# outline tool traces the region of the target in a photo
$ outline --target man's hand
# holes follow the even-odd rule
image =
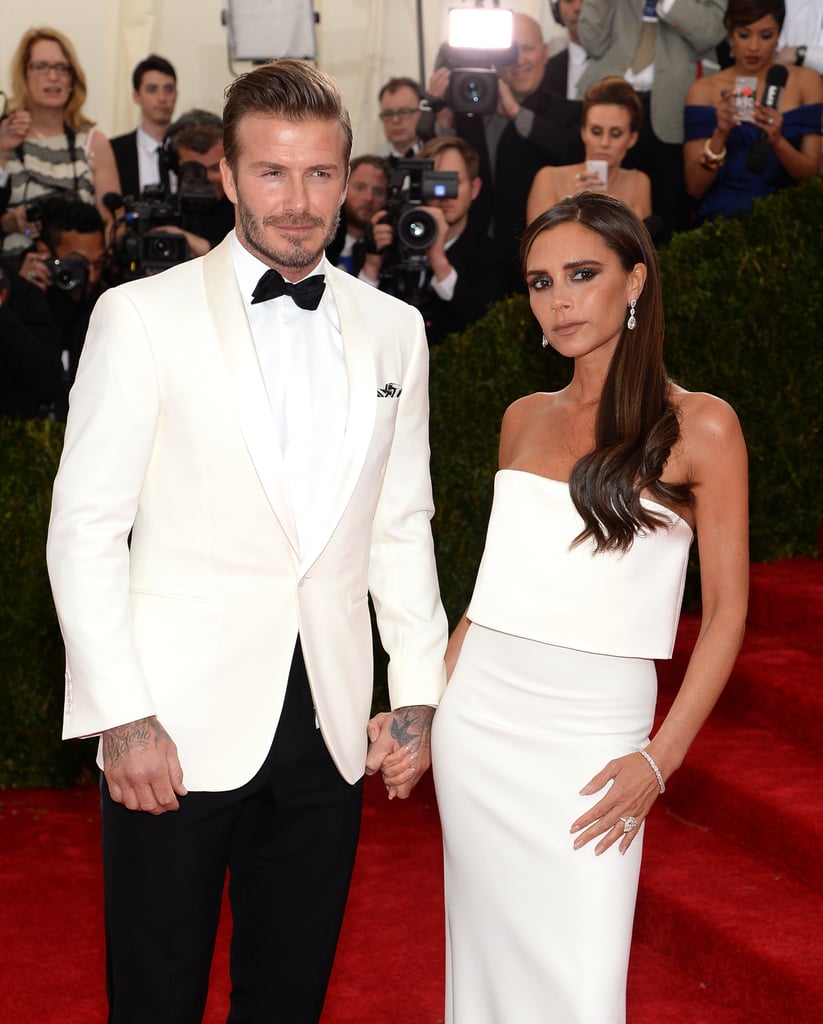
[[[430,766],[431,760],[431,725],[435,709],[427,705],[398,708],[389,713],[381,713],[370,720],[367,731],[370,742],[366,763],[366,774],[371,775],[380,770],[390,799],[407,798],[416,784]]]
[[[511,120],[516,116],[520,109],[520,105],[513,93],[510,87],[502,78],[498,78],[498,98],[497,113]]]
[[[140,810],[157,815],[179,808],[178,796],[185,796],[187,791],[183,783],[183,774],[175,745],[156,717],[153,716],[104,731],[102,737],[104,771],[112,800],[124,804],[129,810]]]

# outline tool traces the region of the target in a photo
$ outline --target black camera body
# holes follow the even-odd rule
[[[119,242],[117,254],[121,280],[130,280],[155,274],[187,260],[190,254],[187,239],[177,232],[157,230],[163,226],[175,226],[188,231],[191,219],[210,211],[216,204],[215,190],[208,180],[204,166],[193,160],[181,165],[178,172],[178,190],[174,193],[162,186],[151,186],[145,189],[139,198],[125,197],[123,201],[125,212],[121,218],[126,228]]]
[[[458,189],[458,174],[452,171],[434,171],[434,160],[410,159],[399,159],[392,169],[389,186],[389,196],[385,204],[386,212],[383,223],[390,223],[394,230],[394,245],[385,253],[382,276],[385,281],[401,280],[404,275],[424,269],[428,263],[426,251],[437,238],[438,223],[428,211],[420,208],[432,199],[456,198]],[[373,245],[373,239],[367,231],[367,245]]]
[[[63,291],[72,291],[81,287],[85,288],[89,278],[89,266],[87,260],[81,256],[71,256],[62,258],[58,257],[45,260],[45,265],[49,268],[53,286]]]
[[[450,68],[450,77],[443,103],[455,113],[474,114],[495,113],[498,102],[498,68],[517,63],[520,48],[514,43],[504,50],[461,49],[446,45],[441,48],[440,65]]]

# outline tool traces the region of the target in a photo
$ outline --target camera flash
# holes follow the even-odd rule
[[[451,9],[449,13],[449,45],[456,48],[481,49],[508,49],[512,42],[512,11],[507,9],[476,9]]]

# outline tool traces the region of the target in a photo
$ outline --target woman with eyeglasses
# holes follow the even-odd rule
[[[31,247],[38,233],[37,202],[46,196],[63,195],[96,205],[108,226],[112,217],[101,199],[108,192],[120,193],[120,184],[113,153],[108,140],[81,111],[87,95],[85,76],[69,40],[58,31],[50,28],[35,28],[27,31],[20,41],[11,65],[12,96],[9,102],[10,113],[0,124],[0,188],[5,186],[9,193],[8,203],[0,219],[4,253],[22,253]]]

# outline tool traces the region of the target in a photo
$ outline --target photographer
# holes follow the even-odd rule
[[[25,254],[19,269],[19,276],[40,289],[46,299],[52,318],[59,327],[61,336],[60,344],[66,390],[73,381],[91,313],[98,298],[107,286],[103,276],[107,261],[103,221],[95,207],[79,201],[54,198],[43,201],[39,212],[39,236],[34,247]],[[58,418],[64,419],[67,411],[65,401],[55,410]]]
[[[482,187],[478,172],[478,155],[464,140],[457,137],[441,137],[428,141],[419,152],[420,161],[432,161],[434,170],[452,175],[457,179],[453,196],[440,199],[427,199],[410,212],[430,217],[436,232],[430,245],[421,253],[414,252],[404,260],[403,240],[385,209],[372,218],[371,241],[360,278],[417,306],[424,317],[429,345],[439,344],[449,334],[463,329],[482,315],[491,303],[505,294],[506,252],[499,244],[469,226],[469,212]],[[412,167],[418,161],[409,161],[407,166]],[[412,234],[417,225],[412,221]]]
[[[213,201],[208,204],[197,204],[198,209],[184,210],[183,228],[193,235],[204,239],[209,248],[216,246],[234,226],[234,208],[223,190],[220,163],[224,156],[222,118],[205,110],[195,109],[184,114],[168,130],[166,144],[170,169],[177,179],[177,191],[185,196],[188,187],[194,184],[194,172],[200,164],[199,183],[208,182],[212,189]],[[189,240],[193,255],[202,255],[201,248]]]
[[[521,287],[522,280],[517,262],[517,250],[525,225],[526,200],[535,174],[545,164],[571,164],[583,158],[583,149],[580,137],[581,105],[551,92],[546,80],[548,52],[539,24],[524,14],[514,13],[512,39],[518,48],[515,62],[497,68],[497,105],[494,112],[481,114],[455,113],[447,104],[451,99],[449,86],[454,68],[440,67],[429,82],[429,93],[435,100],[446,104],[437,114],[438,131],[452,130],[476,149],[480,157],[479,173],[484,187],[472,212],[471,221],[506,247],[510,257],[511,280]]]

